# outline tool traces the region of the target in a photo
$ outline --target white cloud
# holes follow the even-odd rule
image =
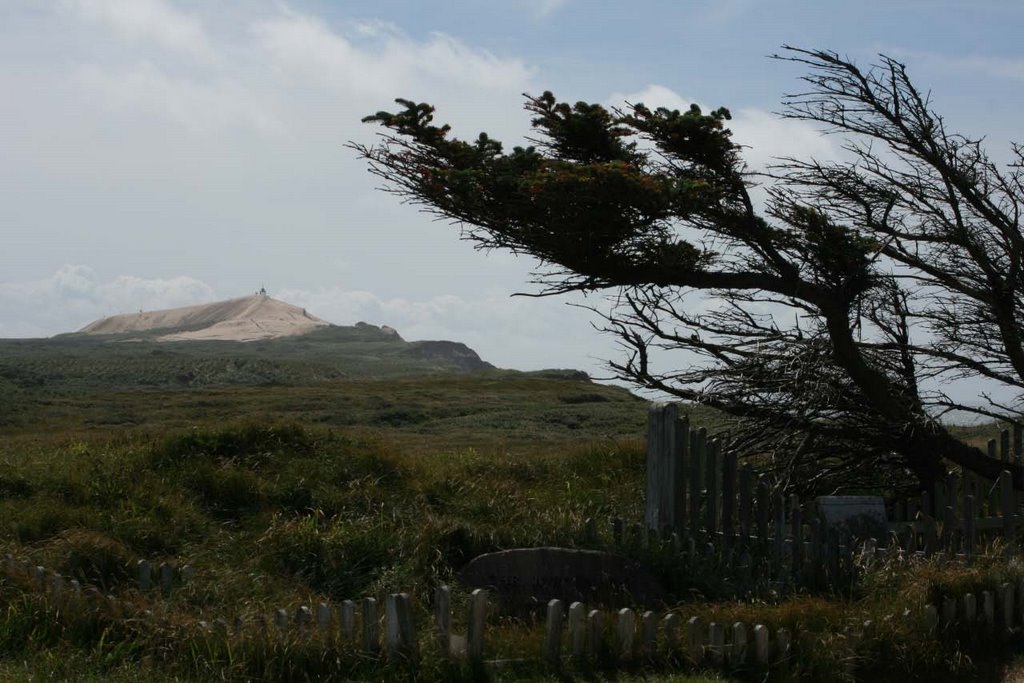
[[[927,51],[893,48],[881,50],[883,53],[902,60],[910,59],[947,73],[954,71],[969,74],[979,74],[987,77],[1014,80],[1024,80],[1024,58],[1013,56],[983,55],[956,55]]]
[[[300,14],[289,10],[276,17],[254,21],[249,30],[267,57],[271,69],[284,82],[293,83],[297,81],[346,93],[390,100],[398,94],[414,91],[428,92],[440,85],[447,89],[467,87],[500,91],[512,89],[518,97],[518,89],[530,80],[532,71],[519,59],[502,59],[486,51],[472,48],[447,35],[435,33],[422,43],[412,40],[393,25],[380,22],[352,23],[342,28],[331,27],[318,17]]]
[[[150,62],[144,62],[126,69],[112,70],[90,65],[81,68],[78,74],[79,84],[103,105],[124,115],[166,119],[195,133],[211,133],[242,127],[262,134],[277,135],[286,133],[286,127],[260,98],[236,82],[229,80],[206,82],[170,77]]]
[[[598,334],[591,327],[592,313],[569,305],[565,298],[547,299],[512,297],[506,292],[483,292],[475,296],[442,295],[418,300],[401,297],[384,298],[367,291],[356,291],[335,287],[326,287],[313,290],[289,289],[273,293],[275,297],[303,307],[322,318],[341,324],[353,324],[359,321],[394,327],[407,340],[430,339],[448,339],[465,343],[478,352],[484,359],[501,367],[536,369],[548,367],[573,367],[600,374],[602,361],[615,353],[610,338]]]
[[[194,16],[183,13],[162,0],[64,0],[63,6],[84,19],[107,27],[126,40],[137,43],[156,44],[165,49],[184,54],[203,61],[211,61],[214,56],[214,50],[200,20]]]
[[[149,279],[125,274],[104,282],[99,281],[94,271],[86,265],[63,265],[50,277],[22,282],[0,282],[0,337],[46,336],[73,331],[96,319],[115,314],[176,307],[211,301],[214,297],[212,288],[202,281],[186,276]]]
[[[571,2],[571,0],[523,0],[524,4],[536,19],[542,19],[560,10]]]

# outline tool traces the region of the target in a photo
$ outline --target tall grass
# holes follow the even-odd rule
[[[0,578],[0,676],[111,680],[229,679],[234,680],[407,679],[411,680],[556,679],[538,660],[543,626],[534,614],[492,614],[488,628],[502,645],[490,655],[520,662],[482,671],[444,661],[428,647],[417,669],[375,662],[346,644],[250,633],[236,640],[195,625],[240,616],[251,622],[280,608],[411,590],[422,626],[430,622],[429,597],[440,583],[456,585],[461,566],[478,554],[513,547],[544,545],[584,546],[583,520],[642,516],[644,444],[626,434],[642,434],[643,407],[621,393],[560,380],[495,377],[352,383],[349,387],[242,389],[220,392],[99,394],[90,408],[83,397],[51,396],[53,412],[13,429],[0,444],[0,551],[15,553],[114,596],[116,603],[96,599],[79,609],[54,603],[18,578]],[[928,634],[898,614],[941,596],[1018,579],[1018,565],[991,560],[966,568],[888,564],[866,573],[855,595],[713,600],[730,592],[722,576],[700,570],[689,576],[647,558],[667,579],[682,614],[818,632],[823,646],[800,649],[788,667],[766,671],[751,667],[729,672],[746,680],[801,678],[829,680],[853,670],[866,680],[974,675],[976,664],[1005,652],[1003,644],[961,633]],[[164,598],[135,591],[131,568],[139,558],[195,566],[195,581]],[[851,654],[836,633],[873,619],[877,635]],[[635,663],[625,676],[669,677],[686,662],[656,660]],[[113,429],[105,424],[122,413],[146,416],[145,424]],[[608,660],[571,676],[615,677]],[[465,608],[462,593],[456,593],[457,615]]]

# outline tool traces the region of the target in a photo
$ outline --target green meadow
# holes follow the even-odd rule
[[[647,402],[622,388],[594,383],[576,371],[463,371],[407,357],[414,372],[375,374],[358,356],[387,364],[378,340],[357,349],[286,345],[280,352],[241,345],[158,345],[146,341],[106,347],[70,339],[46,343],[0,342],[0,550],[94,588],[114,601],[63,603],[39,591],[30,578],[7,572],[0,579],[0,677],[12,680],[669,680],[770,679],[955,680],[964,676],[997,678],[1013,647],[975,633],[933,634],[915,620],[891,617],[950,591],[994,586],[1024,577],[1020,565],[994,560],[955,570],[937,563],[880,566],[844,595],[730,595],[717,576],[687,575],[653,562],[673,590],[670,601],[684,615],[830,633],[870,619],[878,626],[855,657],[829,641],[799,651],[784,668],[736,667],[713,675],[681,660],[636,661],[624,668],[605,660],[586,668],[554,672],[541,661],[542,611],[488,615],[487,659],[503,661],[478,667],[442,659],[430,644],[431,597],[439,584],[452,586],[455,630],[463,629],[467,592],[459,589],[457,572],[477,554],[508,548],[550,545],[586,548],[585,519],[642,518]],[[412,595],[424,646],[417,666],[383,664],[338,639],[300,638],[249,628],[236,637],[196,628],[198,622],[257,624],[278,609],[387,595],[400,590]],[[138,560],[193,567],[194,577],[165,594],[138,590],[134,571]],[[695,407],[690,419],[715,431],[726,424],[715,414]]]

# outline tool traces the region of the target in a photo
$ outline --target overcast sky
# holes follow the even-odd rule
[[[591,330],[592,316],[561,301],[509,297],[526,290],[531,261],[476,252],[449,227],[381,192],[345,142],[371,140],[376,130],[358,121],[401,97],[431,102],[462,137],[486,130],[512,144],[528,132],[521,94],[549,89],[564,99],[686,107],[690,101],[734,111],[733,130],[756,166],[778,154],[830,156],[836,143],[803,124],[778,122],[772,115],[783,93],[798,88],[799,68],[766,58],[783,44],[832,49],[868,64],[879,51],[903,59],[955,130],[988,136],[994,157],[1018,134],[1024,87],[1024,4],[1014,0],[824,1],[717,0],[713,2],[541,0],[224,2],[153,0],[2,0],[0,18],[0,337],[44,336],[74,330],[103,315],[192,304],[245,295],[265,286],[270,293],[339,325],[364,321],[395,326],[406,339],[456,339],[503,368],[577,367],[600,375],[600,358],[615,354],[614,343]]]

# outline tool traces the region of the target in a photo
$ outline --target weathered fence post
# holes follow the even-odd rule
[[[957,599],[953,596],[948,596],[944,598],[942,609],[942,622],[944,627],[950,627],[956,621],[957,605]]]
[[[658,622],[656,614],[652,611],[647,610],[643,613],[641,619],[641,648],[644,656],[648,658],[653,658],[657,651],[657,630]]]
[[[669,656],[673,656],[679,651],[680,645],[680,628],[681,618],[676,612],[670,612],[662,618],[663,628],[665,636],[666,650]]]
[[[1011,473],[1004,469],[999,476],[999,482],[1001,497],[1001,509],[1003,525],[1003,538],[1005,545],[1005,552],[1008,557],[1012,557],[1016,551],[1016,511],[1014,502],[1015,498]]]
[[[563,628],[564,610],[562,602],[557,599],[553,599],[548,602],[544,646],[544,659],[555,667],[560,667],[562,632]]]
[[[594,609],[587,614],[587,638],[590,651],[592,657],[597,658],[602,650],[604,639],[604,619],[603,614],[600,610]]]
[[[377,602],[375,598],[371,597],[367,597],[362,600],[362,619],[363,647],[368,653],[375,654],[379,653],[380,649]]]
[[[283,634],[286,630],[288,621],[287,610],[284,608],[278,608],[275,613],[275,624],[279,631]]]
[[[735,539],[735,527],[737,480],[737,456],[735,452],[730,450],[724,454],[722,461],[722,529],[726,547],[733,547]]]
[[[648,428],[646,470],[646,503],[645,522],[647,529],[658,531],[666,527],[679,528],[681,517],[682,492],[684,476],[680,442],[682,431],[679,416],[679,409],[676,404],[655,402],[650,405],[648,413]]]
[[[720,509],[719,504],[720,491],[721,445],[719,439],[714,439],[708,445],[706,452],[707,459],[706,466],[706,493],[705,528],[707,533],[713,537],[718,531]]]
[[[467,652],[471,661],[479,661],[483,658],[488,592],[483,589],[474,589],[470,597],[469,618],[467,628]]]
[[[741,622],[735,622],[732,628],[732,647],[730,663],[737,664],[745,664],[747,657],[747,630],[746,625]]]
[[[751,533],[752,533],[753,483],[754,476],[752,466],[747,462],[740,471],[739,476],[739,514],[741,542],[744,544],[749,544]]]
[[[169,595],[172,589],[173,578],[174,570],[173,566],[163,561],[159,566],[159,573],[161,590],[165,596]]]
[[[700,617],[694,616],[687,621],[686,628],[686,635],[688,654],[694,662],[699,663],[704,659],[704,633],[703,622]]]
[[[982,616],[985,627],[990,630],[994,628],[995,620],[994,594],[990,591],[982,591]]]
[[[578,663],[582,661],[585,653],[586,633],[586,617],[585,606],[580,602],[577,601],[570,604],[568,612],[568,629],[570,648],[573,659]]]
[[[326,637],[330,634],[331,620],[331,609],[329,605],[321,601],[317,606],[316,619],[317,630],[321,637]]]
[[[409,596],[405,593],[388,594],[386,601],[386,619],[388,651],[389,658],[402,658],[412,661],[417,659],[418,647]]]
[[[701,492],[703,488],[702,474],[707,444],[707,432],[704,427],[697,430],[690,429],[689,466],[689,513],[688,518],[691,532],[699,531],[701,524],[700,510],[701,506]]]
[[[447,585],[439,585],[435,592],[435,602],[434,606],[435,618],[435,635],[443,657],[447,657],[451,654],[450,650],[451,646],[451,607],[450,590]]]
[[[627,660],[632,659],[635,635],[635,613],[630,608],[621,608],[617,614],[616,630],[617,650],[618,655],[621,660]]]
[[[974,495],[969,495],[965,498],[964,505],[964,521],[963,542],[965,552],[969,560],[973,558],[976,548],[976,531],[975,522],[976,518],[975,499]]]
[[[310,627],[312,620],[312,612],[308,606],[301,606],[297,608],[295,618],[296,630],[299,635],[306,635]]]
[[[1004,633],[1008,635],[1012,633],[1015,621],[1014,612],[1014,586],[1010,583],[1004,583],[1000,588],[1000,595],[1001,609],[1003,620]]]
[[[1024,455],[1024,428],[1019,424],[1013,424],[1013,446],[1014,462],[1016,466],[1020,467],[1022,464],[1022,455]]]
[[[718,665],[723,664],[725,653],[724,626],[717,622],[711,622],[708,629],[709,641],[709,648],[712,661]]]
[[[770,501],[769,487],[766,478],[762,475],[758,477],[756,509],[757,525],[757,532],[758,540],[763,544],[767,543],[770,512],[769,509]]]
[[[780,662],[785,661],[791,655],[791,645],[792,637],[790,631],[785,628],[780,628],[776,633],[776,660]]]
[[[345,599],[339,607],[339,621],[341,636],[346,642],[354,642],[356,635],[355,630],[356,608],[354,601]]]
[[[151,568],[150,564],[147,560],[143,559],[137,561],[136,565],[138,586],[140,591],[148,591],[151,587]]]
[[[769,642],[769,633],[767,627],[761,624],[756,624],[753,629],[754,641],[754,651],[756,663],[764,664],[768,664],[770,655]]]

